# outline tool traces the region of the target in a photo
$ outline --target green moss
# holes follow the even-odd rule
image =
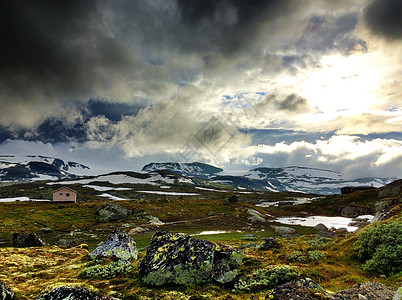
[[[253,273],[251,278],[241,279],[235,284],[235,291],[252,291],[264,288],[272,288],[281,284],[297,279],[300,275],[295,269],[289,266],[285,265],[281,265],[279,266],[269,267],[265,269],[258,269]]]
[[[79,273],[79,277],[84,278],[110,279],[118,275],[128,274],[129,273],[133,271],[133,267],[130,265],[128,261],[120,260],[119,261],[113,262],[105,266],[98,265],[85,268]]]

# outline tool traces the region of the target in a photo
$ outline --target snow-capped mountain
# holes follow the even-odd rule
[[[344,180],[341,174],[333,171],[320,169],[294,166],[289,167],[279,168],[257,168],[252,170],[243,176],[253,179],[263,181],[267,184],[267,188],[273,191],[293,191],[309,193],[324,194],[330,194],[339,193],[340,187],[347,186],[367,186],[380,187],[393,181],[396,178],[360,178],[352,180]]]
[[[53,180],[65,178],[75,178],[79,175],[85,174],[85,171],[90,169],[86,166],[76,162],[64,162],[63,160],[56,158],[37,155],[20,156],[8,155],[0,155],[0,181],[26,181],[49,180]]]
[[[209,178],[217,173],[222,172],[223,169],[207,164],[197,162],[187,163],[181,163],[167,162],[165,163],[152,163],[145,165],[142,169],[142,171],[147,172],[155,171],[160,170],[167,170],[172,172],[190,177],[195,177],[205,179]]]
[[[224,170],[207,164],[197,163],[150,163],[141,170],[148,171],[166,170],[189,177],[199,178],[211,184],[234,189],[246,189],[277,192],[284,191],[289,191],[320,194],[340,194],[340,187],[349,186],[367,186],[380,187],[393,181],[396,178],[362,178],[351,180],[344,180],[339,172],[328,170],[313,168],[295,166],[280,168],[256,168],[241,176],[236,176],[228,174],[217,174]]]

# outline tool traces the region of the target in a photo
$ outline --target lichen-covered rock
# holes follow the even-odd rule
[[[116,260],[120,259],[129,261],[137,259],[138,252],[135,241],[126,233],[122,231],[117,229],[109,234],[105,241],[94,250],[90,255],[92,259],[96,259],[104,257],[108,257]]]
[[[189,284],[201,284],[210,282],[214,282],[224,284],[233,281],[236,277],[243,258],[243,253],[225,246],[212,243],[208,241],[195,239],[186,234],[180,233],[172,233],[165,231],[158,231],[153,237],[150,245],[144,258],[140,262],[138,266],[140,278],[147,284],[157,286],[159,285],[172,284],[184,285]]]
[[[113,203],[105,203],[96,213],[98,222],[100,222],[104,223],[116,221],[127,218],[128,216],[132,214],[132,211],[127,209],[120,205]]]
[[[118,299],[111,297],[101,296],[85,288],[79,287],[74,288],[70,287],[60,287],[55,289],[37,298],[36,300],[109,300]]]
[[[266,299],[287,300],[291,299],[308,300],[312,300],[316,299],[318,300],[327,299],[328,294],[322,287],[312,280],[307,278],[308,279],[301,279],[296,281],[292,281],[278,286],[267,294],[265,298]]]
[[[280,246],[280,245],[276,239],[275,237],[268,237],[263,239],[264,240],[260,248],[262,250],[268,250],[274,248],[279,248]]]
[[[28,233],[13,233],[12,241],[14,247],[37,247],[44,246],[45,242],[39,238],[39,237],[32,233],[26,234]]]
[[[285,234],[283,235],[290,234],[295,234],[297,231],[294,229],[289,227],[283,226],[277,226],[271,225],[271,227],[276,233],[281,234]]]
[[[9,300],[13,299],[14,295],[14,293],[10,290],[8,286],[2,282],[0,282],[0,300]]]
[[[247,214],[249,215],[248,220],[249,221],[253,223],[258,222],[266,222],[265,215],[253,209],[247,209]]]

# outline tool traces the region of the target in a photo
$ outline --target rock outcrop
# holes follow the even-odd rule
[[[13,233],[12,240],[13,246],[16,247],[37,247],[44,246],[45,242],[39,238],[39,237],[32,233],[26,234],[28,233]]]
[[[333,238],[336,237],[336,233],[327,228],[324,224],[320,223],[314,227],[317,231],[317,235],[321,237]]]
[[[294,229],[289,227],[283,226],[277,226],[271,225],[271,227],[276,233],[284,235],[291,234],[295,234],[297,231]]]
[[[379,300],[393,300],[394,295],[395,291],[388,287],[380,283],[376,282],[366,282],[361,284],[357,284],[347,289],[342,291],[331,297],[328,299],[339,300],[352,300],[356,299]]]
[[[380,188],[378,193],[378,197],[381,198],[383,198],[391,196],[395,196],[401,193],[402,193],[402,179],[398,179],[400,180],[393,181],[392,183],[388,184],[385,186]]]
[[[260,250],[268,250],[274,248],[279,248],[280,246],[280,244],[278,242],[275,237],[268,237],[263,239],[264,240],[260,248]]]
[[[127,218],[128,216],[132,214],[132,211],[127,209],[120,205],[113,203],[105,203],[96,213],[98,222],[104,223],[116,221]]]
[[[266,222],[266,220],[264,214],[261,213],[256,210],[252,209],[247,209],[247,214],[249,215],[248,217],[248,221],[252,223],[261,222]]]
[[[279,286],[278,286],[266,295],[265,299],[286,300],[292,299],[307,300],[312,300],[316,299],[319,300],[326,299],[328,294],[320,285],[310,279],[300,279],[300,280],[288,282]]]
[[[0,300],[9,300],[13,299],[14,295],[14,293],[10,290],[8,286],[2,282],[0,282]]]
[[[73,287],[60,287],[55,289],[37,298],[36,300],[92,300],[117,300],[117,298],[101,296],[85,288],[79,287],[71,288]]]
[[[350,217],[354,218],[360,215],[370,214],[370,210],[369,209],[364,207],[356,206],[354,202],[351,203],[351,204],[347,206],[342,208],[340,212],[340,215],[344,217]]]
[[[114,259],[115,260],[120,260],[118,259],[129,261],[137,259],[138,252],[135,241],[126,233],[120,230],[116,230],[109,234],[105,241],[94,250],[90,255],[92,259],[97,259],[105,257]]]
[[[233,281],[236,277],[243,258],[243,253],[225,246],[193,238],[186,234],[180,233],[172,233],[165,231],[160,231],[154,234],[145,256],[138,265],[139,275],[143,282],[149,285],[160,286],[160,285],[173,284],[183,285],[190,284],[202,284],[212,282],[223,284]]]

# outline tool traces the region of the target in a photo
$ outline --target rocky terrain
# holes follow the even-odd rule
[[[232,189],[204,184],[204,181],[189,182],[187,177],[166,170],[141,173],[117,172],[105,175],[70,180],[11,184],[0,187],[0,206],[0,299],[337,299],[394,299],[400,292],[401,281],[402,207],[402,179],[380,188],[357,191],[349,194],[324,196],[291,192],[268,192]],[[78,203],[54,204],[43,200],[50,199],[53,190],[65,184],[78,191]]]

